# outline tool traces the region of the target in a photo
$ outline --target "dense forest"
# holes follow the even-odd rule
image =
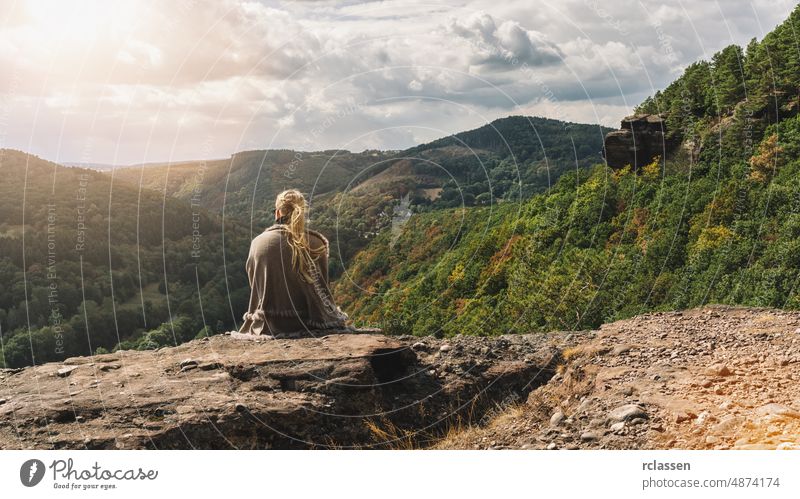
[[[1,366],[16,367],[120,348],[153,348],[183,342],[198,335],[213,334],[235,326],[246,305],[249,291],[243,264],[250,243],[247,228],[228,224],[224,236],[219,218],[187,203],[146,190],[142,191],[91,170],[64,167],[17,151],[0,150],[4,180],[0,185],[0,327]]]
[[[0,150],[0,165],[7,181],[0,185],[0,341],[3,367],[16,367],[118,349],[153,349],[236,328],[246,307],[249,291],[244,265],[251,238],[272,223],[274,194],[288,187],[298,187],[310,195],[312,224],[331,238],[331,276],[339,276],[359,250],[390,224],[399,199],[410,194],[409,212],[435,211],[453,202],[447,196],[454,178],[471,194],[458,205],[479,205],[481,188],[511,197],[512,178],[526,178],[524,185],[542,191],[563,171],[587,167],[600,152],[604,128],[517,116],[410,151],[319,152],[253,151],[234,154],[230,159],[141,166],[103,172],[58,165],[18,151]],[[504,149],[491,142],[501,135]],[[427,190],[437,193],[429,198],[421,194]],[[586,140],[592,146],[575,149]],[[426,171],[437,162],[436,171]]]
[[[745,48],[727,46],[710,60],[690,65],[679,79],[641,104],[636,111],[666,115],[668,133],[682,145],[666,162],[656,159],[638,172],[599,165],[563,175],[549,192],[519,203],[421,213],[410,218],[399,235],[382,234],[359,255],[336,291],[360,323],[383,326],[387,332],[446,335],[459,333],[494,334],[554,329],[581,329],[651,310],[681,309],[711,302],[787,308],[799,308],[800,246],[800,50],[797,35],[800,24],[800,6],[785,22],[759,42],[754,40]]]
[[[119,169],[109,174],[116,179],[192,203],[229,220],[249,226],[252,234],[257,234],[270,222],[276,193],[288,188],[298,188],[307,194],[311,205],[311,223],[332,240],[330,274],[339,277],[347,264],[372,238],[389,225],[402,198],[408,196],[410,209],[417,212],[460,206],[480,206],[503,200],[519,200],[547,190],[564,172],[588,167],[600,160],[604,135],[609,129],[600,126],[572,123],[537,117],[513,116],[496,120],[476,129],[460,133],[402,151],[384,151],[368,150],[357,153],[339,150],[309,152],[286,150],[247,151],[234,154],[228,159],[137,166]]]

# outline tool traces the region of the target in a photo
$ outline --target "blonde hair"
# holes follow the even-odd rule
[[[307,208],[304,196],[298,190],[290,189],[282,192],[277,196],[275,206],[281,213],[281,219],[285,221],[286,230],[288,234],[288,242],[292,250],[292,266],[306,282],[312,283],[316,280],[311,273],[316,271],[315,262],[319,256],[326,252],[325,244],[317,248],[311,248],[305,226],[305,220]]]

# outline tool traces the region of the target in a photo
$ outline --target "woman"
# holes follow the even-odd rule
[[[323,235],[305,228],[306,204],[303,196],[298,190],[287,190],[278,195],[275,206],[275,223],[252,241],[246,267],[251,288],[248,312],[243,315],[244,323],[238,332],[260,335],[280,335],[312,330],[345,329],[347,316],[334,302],[328,283],[328,269],[329,243]]]

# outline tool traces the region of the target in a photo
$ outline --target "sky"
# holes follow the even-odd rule
[[[479,126],[508,115],[532,115],[615,127],[647,96],[669,84],[689,64],[733,43],[744,45],[753,37],[760,39],[787,16],[796,2],[783,0],[613,0],[478,0],[467,2],[357,1],[121,0],[0,0],[0,148],[14,148],[62,163],[132,164],[207,158],[225,158],[237,151],[256,149],[400,149]]]

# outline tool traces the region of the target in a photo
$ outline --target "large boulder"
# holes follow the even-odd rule
[[[621,123],[620,130],[610,132],[605,136],[604,153],[607,164],[612,168],[619,169],[629,165],[637,170],[643,166],[652,162],[655,156],[660,156],[663,160],[676,148],[677,141],[668,137],[665,119],[661,115],[647,114],[639,114],[624,118]]]
[[[154,351],[123,351],[90,357],[77,357],[29,368],[0,370],[0,448],[88,448],[93,449],[394,447],[410,444],[421,445],[457,422],[477,418],[504,401],[521,399],[552,376],[559,353],[543,334],[493,338],[464,337],[445,340],[432,338],[392,337],[369,332],[365,334],[333,334],[319,338],[277,339],[221,335]]]

